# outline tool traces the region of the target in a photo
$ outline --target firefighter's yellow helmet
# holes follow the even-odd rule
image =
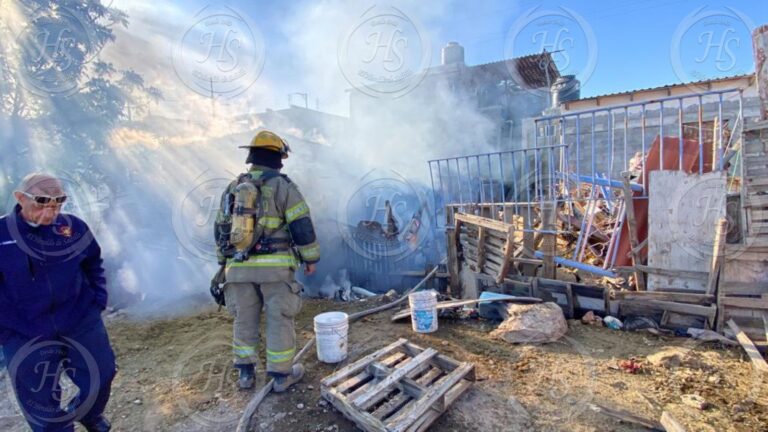
[[[288,152],[291,150],[286,142],[276,134],[270,131],[264,130],[256,134],[247,146],[238,146],[241,148],[262,148],[281,153],[283,159],[288,158]]]

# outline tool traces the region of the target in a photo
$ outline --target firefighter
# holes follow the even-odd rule
[[[296,348],[294,320],[302,305],[302,287],[295,279],[295,272],[303,263],[305,275],[312,275],[321,256],[308,206],[295,184],[285,175],[280,173],[283,159],[288,157],[289,148],[286,142],[277,135],[268,131],[260,131],[246,147],[249,151],[246,163],[251,164],[249,171],[232,182],[223,193],[215,229],[220,264],[224,269],[223,297],[216,301],[225,304],[234,318],[233,347],[234,365],[239,371],[239,388],[248,390],[254,386],[261,310],[266,312],[266,345],[267,373],[275,379],[274,391],[283,392],[303,377],[305,368],[300,364],[293,365]]]

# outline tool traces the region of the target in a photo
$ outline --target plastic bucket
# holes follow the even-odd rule
[[[320,361],[326,363],[337,363],[342,361],[347,357],[348,337],[348,330],[349,326],[347,313],[342,312],[325,312],[314,317],[314,327],[316,340],[317,356]]]
[[[434,290],[415,292],[409,295],[409,299],[412,323],[413,330],[418,333],[430,333],[436,331],[438,327],[437,304],[437,294]]]

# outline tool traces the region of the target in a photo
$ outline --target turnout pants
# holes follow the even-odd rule
[[[115,358],[101,317],[97,316],[84,321],[79,328],[66,336],[31,339],[13,335],[3,346],[8,372],[22,412],[33,432],[74,432],[74,421],[92,421],[102,414],[109,398],[112,381],[116,372]],[[76,408],[71,412],[61,409],[62,391],[59,382],[60,374],[66,374],[80,390],[70,406]]]
[[[260,339],[259,327],[262,307],[266,315],[266,348],[267,372],[275,374],[290,374],[292,369],[292,360],[296,353],[296,336],[294,326],[294,318],[302,307],[301,286],[298,282],[251,283],[239,282],[226,283],[225,294],[227,308],[234,317],[233,353],[235,365],[258,364],[257,346]]]

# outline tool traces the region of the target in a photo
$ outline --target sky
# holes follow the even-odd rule
[[[466,64],[473,65],[536,53],[544,49],[555,51],[554,58],[562,74],[574,74],[582,81],[582,97],[753,72],[753,64],[750,34],[753,27],[768,23],[768,10],[761,1],[747,0],[723,2],[695,0],[661,0],[604,2],[580,0],[559,2],[526,0],[461,2],[396,1],[388,4],[333,0],[277,2],[186,0],[112,0],[112,4],[128,13],[131,24],[127,30],[118,32],[118,43],[110,49],[117,64],[126,63],[144,75],[150,83],[156,79],[162,88],[169,76],[165,62],[173,61],[175,48],[198,22],[199,15],[215,10],[233,11],[243,18],[262,46],[253,49],[263,52],[261,71],[253,85],[235,97],[220,101],[253,111],[287,106],[289,93],[307,93],[308,106],[343,115],[349,112],[347,91],[354,85],[339,66],[340,46],[370,8],[395,8],[413,24],[408,48],[427,58],[420,64],[439,65],[440,49],[450,40],[464,45]],[[170,103],[176,98],[187,104],[186,95],[175,96],[173,91],[165,91]],[[293,95],[293,103],[303,103],[303,99]]]
[[[166,101],[172,113],[190,107],[189,92],[174,92],[172,80],[179,80],[178,61],[180,46],[190,46],[189,29],[200,26],[199,16],[223,10],[241,17],[261,45],[252,49],[262,53],[261,64],[253,66],[260,71],[254,83],[235,97],[218,98],[219,103],[232,105],[237,112],[287,107],[289,93],[307,93],[308,106],[341,115],[349,115],[348,90],[355,86],[340,68],[340,46],[374,4],[376,10],[394,8],[412,23],[408,48],[425,58],[414,65],[440,65],[440,50],[449,41],[457,41],[465,47],[465,63],[475,65],[539,52],[543,49],[556,52],[553,57],[562,74],[575,74],[582,84],[582,97],[698,80],[749,73],[753,71],[751,29],[768,22],[768,10],[761,1],[652,0],[611,2],[582,0],[561,2],[524,0],[514,1],[398,1],[386,4],[336,0],[275,2],[187,0],[112,0],[112,5],[128,13],[130,22],[128,29],[119,29],[117,43],[105,48],[106,56],[120,66],[132,68],[143,74],[148,82],[166,90]],[[293,95],[292,103],[303,104],[303,98]],[[169,66],[175,67],[176,74],[169,73]],[[185,107],[173,107],[174,100]],[[198,103],[208,104],[203,96]]]

